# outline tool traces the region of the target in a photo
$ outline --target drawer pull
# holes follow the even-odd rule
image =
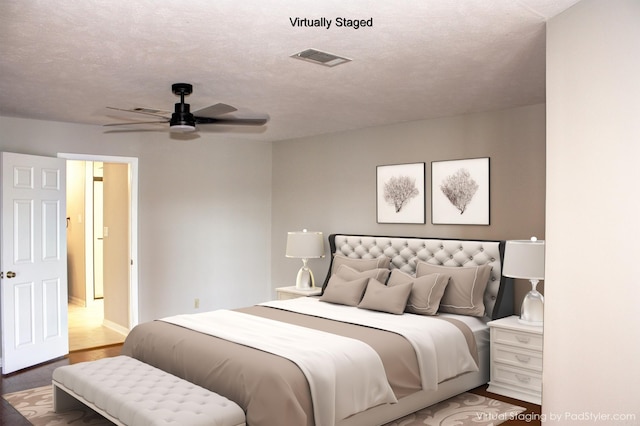
[[[527,363],[530,361],[531,357],[529,356],[520,355],[516,355],[516,359],[520,362],[523,363]]]
[[[516,335],[516,339],[521,343],[525,343],[526,344],[530,342],[530,338],[526,336],[524,336]]]
[[[528,383],[531,381],[531,377],[518,374],[515,374],[515,376],[520,382],[524,383]]]

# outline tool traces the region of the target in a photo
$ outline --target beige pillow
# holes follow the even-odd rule
[[[332,274],[336,273],[338,269],[341,265],[346,265],[360,272],[368,270],[382,268],[389,269],[390,261],[389,257],[383,256],[373,259],[354,259],[341,254],[335,254],[333,259]]]
[[[485,265],[469,267],[450,267],[434,265],[424,262],[418,262],[416,269],[416,276],[419,277],[436,273],[441,273],[451,276],[440,303],[439,311],[443,312],[480,317],[485,315],[485,307],[483,301],[484,292],[487,286],[491,271],[491,265]]]
[[[363,277],[352,280],[346,280],[334,274],[329,280],[320,299],[322,301],[351,306],[357,306],[361,300],[369,279],[368,277]]]
[[[425,315],[435,315],[439,308],[440,302],[449,281],[450,276],[445,274],[440,273],[430,274],[419,277],[415,277],[395,268],[391,273],[387,286],[391,287],[408,283],[413,285],[407,304],[405,311],[416,314]]]
[[[386,283],[390,273],[389,269],[380,268],[363,271],[359,271],[349,266],[342,264],[337,269],[335,274],[342,278],[346,280],[352,280],[363,277],[374,278],[378,281],[382,283]]]
[[[404,312],[412,287],[411,283],[397,285],[393,287],[389,287],[370,277],[362,302],[359,303],[358,308],[380,311],[399,315]]]

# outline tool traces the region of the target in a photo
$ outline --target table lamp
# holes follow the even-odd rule
[[[320,258],[324,257],[324,245],[322,232],[310,232],[305,229],[302,231],[288,232],[286,250],[286,257],[291,258],[301,258],[303,265],[298,272],[296,280],[296,288],[301,289],[311,289],[315,287],[315,282],[313,274],[311,270],[307,265],[308,259],[313,258]]]
[[[506,242],[503,270],[502,274],[507,277],[531,280],[532,289],[526,295],[522,303],[519,321],[524,324],[536,326],[543,326],[543,309],[544,299],[542,294],[537,291],[537,285],[540,280],[544,280],[545,264],[545,240],[539,241],[534,237],[529,240],[510,240]]]

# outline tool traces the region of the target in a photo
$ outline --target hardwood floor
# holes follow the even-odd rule
[[[487,391],[488,385],[484,385],[470,391],[471,392],[515,405],[520,406],[525,408],[525,411],[518,416],[518,419],[510,420],[500,424],[500,426],[508,426],[521,425],[538,426],[542,424],[541,419],[541,406],[523,401],[495,394]]]
[[[96,300],[88,307],[81,306],[69,303],[68,308],[69,346],[69,350],[73,352],[79,350],[104,346],[124,342],[125,336],[103,325],[104,313],[104,307],[103,300]]]
[[[116,344],[100,348],[75,351],[63,358],[12,374],[0,377],[0,394],[4,394],[38,387],[50,384],[53,371],[56,367],[76,363],[120,355],[122,344]],[[471,392],[524,407],[526,411],[522,413],[518,419],[508,421],[501,424],[506,426],[521,425],[527,425],[532,426],[541,425],[540,418],[541,406],[487,392],[487,384],[472,390]],[[0,411],[0,425],[23,426],[32,425],[6,401],[1,398]]]

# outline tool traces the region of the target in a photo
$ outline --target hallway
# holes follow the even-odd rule
[[[84,307],[74,304],[68,303],[69,344],[69,348],[70,352],[120,343],[124,342],[125,336],[102,325],[104,305],[102,299],[94,300],[91,307]]]

